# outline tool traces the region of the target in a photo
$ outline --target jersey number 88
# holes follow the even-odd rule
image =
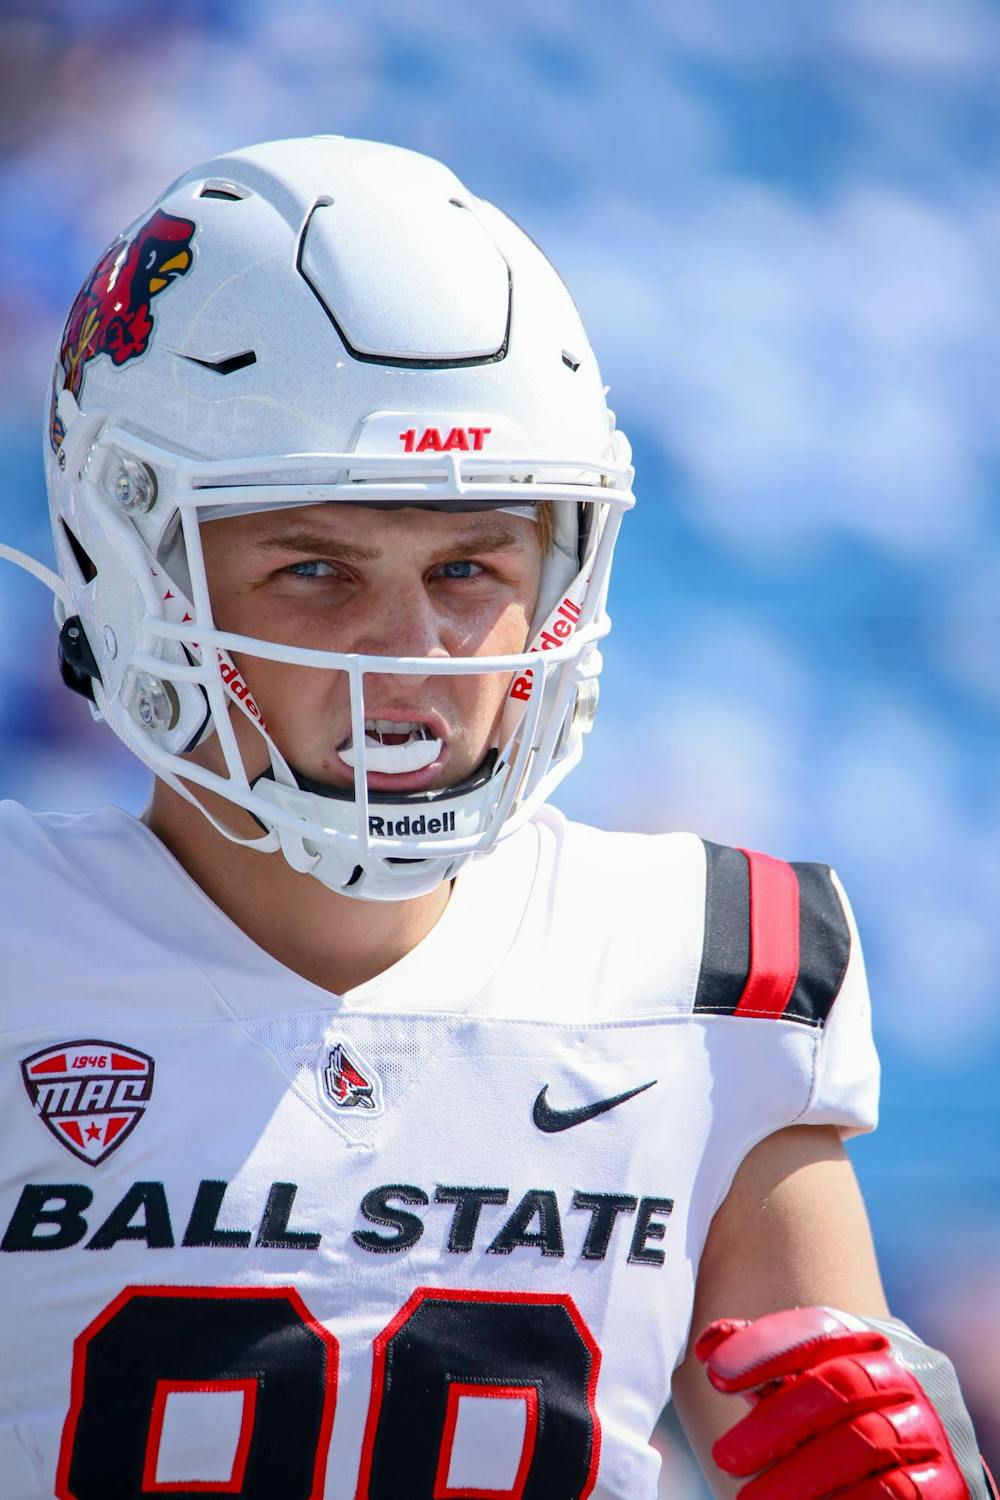
[[[322,1500],[337,1394],[339,1343],[310,1313],[294,1288],[128,1287],[79,1335],[74,1348],[71,1407],[63,1431],[56,1486],[58,1500],[134,1500],[163,1493],[184,1500],[215,1493],[257,1500]],[[419,1288],[374,1342],[372,1388],[355,1493],[356,1500],[445,1500],[488,1494],[512,1500],[586,1500],[595,1483],[601,1432],[594,1402],[601,1353],[569,1295]],[[230,1473],[225,1479],[159,1479],[158,1462],[167,1401],[173,1392],[242,1391],[242,1422]],[[461,1399],[470,1396],[523,1401],[524,1436],[513,1485],[504,1490],[450,1486],[449,1475]]]

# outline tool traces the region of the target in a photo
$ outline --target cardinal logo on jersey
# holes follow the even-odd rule
[[[151,299],[188,271],[193,259],[190,246],[196,227],[194,222],[157,209],[129,240],[117,240],[101,257],[75,299],[63,333],[53,387],[50,420],[50,442],[57,451],[66,433],[55,406],[59,391],[66,388],[79,400],[86,364],[101,354],[107,354],[117,367],[145,352],[154,328]]]
[[[330,1051],[323,1076],[327,1096],[338,1109],[359,1108],[366,1111],[377,1111],[381,1109],[381,1090],[379,1077],[366,1061],[355,1051],[338,1042]]]
[[[32,1054],[21,1062],[22,1078],[34,1111],[60,1144],[89,1165],[96,1166],[121,1145],[142,1118],[152,1093],[154,1065],[153,1058],[132,1048],[104,1040],[85,1039],[61,1043]]]

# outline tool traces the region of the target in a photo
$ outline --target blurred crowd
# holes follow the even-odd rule
[[[576,296],[637,459],[639,506],[623,530],[601,713],[584,762],[558,799],[572,816],[646,831],[689,826],[712,839],[835,863],[853,899],[866,948],[885,1078],[883,1128],[852,1148],[876,1231],[893,1309],[954,1353],[987,1450],[1000,1456],[1000,1107],[1000,533],[997,398],[1000,94],[1000,8],[983,0],[706,0],[673,6],[650,0],[508,0],[461,7],[424,0],[370,0],[363,6],[280,0],[95,0],[0,2],[0,539],[51,558],[39,453],[52,350],[76,289],[109,240],[192,162],[254,140],[319,132],[371,136],[441,156],[473,189],[508,209],[558,264]],[[147,776],[57,683],[49,603],[39,585],[6,567],[0,577],[0,793],[38,808],[143,807]],[[682,1500],[704,1492],[667,1428],[663,1492]]]

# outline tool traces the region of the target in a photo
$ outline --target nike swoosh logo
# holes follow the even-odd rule
[[[604,1114],[655,1085],[658,1080],[652,1080],[644,1084],[615,1096],[601,1100],[589,1105],[567,1110],[555,1109],[547,1103],[547,1084],[542,1088],[534,1102],[532,1117],[537,1128],[546,1133],[560,1132]]]

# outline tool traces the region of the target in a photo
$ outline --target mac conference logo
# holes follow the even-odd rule
[[[96,1166],[119,1147],[142,1119],[152,1094],[154,1063],[150,1056],[133,1048],[104,1040],[87,1039],[60,1043],[33,1054],[21,1062],[22,1079],[36,1115],[60,1144],[90,1166]]]

